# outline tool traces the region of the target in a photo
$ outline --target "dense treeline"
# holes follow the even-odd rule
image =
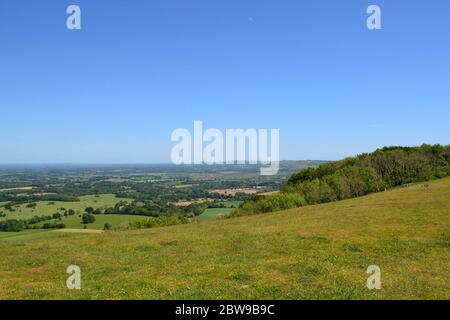
[[[295,194],[302,197],[307,204],[317,204],[362,196],[370,193],[382,191],[394,187],[411,183],[426,181],[445,177],[450,175],[450,146],[432,145],[423,145],[419,147],[388,147],[377,150],[370,154],[363,154],[340,161],[323,164],[316,168],[309,168],[291,176],[281,189],[283,196]],[[233,215],[274,211],[279,210],[279,205],[267,205],[275,201],[281,195],[273,195],[261,199],[253,198],[243,203]],[[297,207],[292,202],[287,207]]]
[[[207,203],[193,203],[187,206],[177,206],[172,203],[167,202],[163,203],[156,201],[148,200],[143,201],[134,201],[130,203],[123,201],[118,202],[114,207],[110,207],[103,212],[106,214],[137,215],[156,217],[162,216],[177,215],[183,215],[188,217],[192,217],[197,216],[201,214],[205,211],[207,207]]]
[[[144,201],[151,200],[159,203],[176,202],[182,199],[190,200],[207,198],[209,193],[205,190],[197,186],[193,186],[188,188],[178,188],[174,186],[156,182],[148,182],[150,183],[134,184],[130,184],[130,188],[135,192],[130,193],[125,191],[115,193],[117,197],[128,198],[132,198],[138,201]]]
[[[128,229],[139,229],[148,228],[161,227],[173,225],[185,224],[189,223],[189,219],[184,216],[180,215],[172,215],[170,216],[152,217],[139,220],[128,223]]]
[[[0,221],[0,231],[3,232],[17,232],[21,231],[27,227],[25,221],[19,220],[7,220],[5,221]]]
[[[450,176],[450,146],[430,145],[424,145],[420,147],[409,148],[405,147],[389,147],[378,150],[371,154],[364,154],[340,161],[322,165],[315,169],[307,169],[292,176],[282,188],[284,192],[296,192],[304,196],[306,201],[311,204],[333,201],[356,197],[409,183],[420,182]]]
[[[288,209],[296,207],[300,207],[306,205],[306,202],[302,196],[298,194],[294,193],[277,193],[270,196],[263,196],[257,195],[243,202],[240,206],[238,210],[234,210],[229,216],[231,217],[235,216],[250,215],[259,213],[263,213]]]
[[[12,219],[8,219],[4,221],[0,221],[0,232],[18,232],[27,229],[57,229],[66,228],[65,224],[61,222],[63,217],[63,216],[67,218],[69,216],[75,215],[75,211],[72,209],[70,209],[65,211],[63,215],[61,213],[57,212],[52,215],[47,215],[35,216],[29,219],[24,220]],[[46,222],[41,226],[37,225],[42,222]]]
[[[52,220],[52,216],[42,216],[40,217],[36,216],[27,220],[22,220],[12,219],[4,221],[0,221],[0,232],[19,232],[23,230],[30,229],[61,229],[67,227],[64,223],[56,221],[46,222],[40,227],[36,224],[40,222],[45,221]]]
[[[73,195],[65,194],[59,194],[37,195],[17,195],[9,193],[7,194],[0,194],[0,202],[8,201],[11,206],[15,206],[16,205],[30,202],[47,201],[56,201],[75,202],[79,202],[80,200],[79,198]]]

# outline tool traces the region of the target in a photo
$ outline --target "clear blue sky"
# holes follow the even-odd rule
[[[194,120],[202,120],[207,128],[280,128],[282,159],[337,159],[387,145],[417,145],[423,143],[450,143],[450,4],[448,0],[420,1],[307,0],[155,0],[9,1],[1,0],[0,8],[0,163],[55,162],[124,163],[169,162],[172,145],[170,134],[176,128],[192,128]],[[379,4],[382,10],[382,31],[369,31],[366,27],[366,9],[369,4]],[[71,4],[79,4],[82,11],[82,31],[66,30],[66,7]]]

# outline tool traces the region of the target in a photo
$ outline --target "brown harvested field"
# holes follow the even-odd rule
[[[222,195],[227,195],[234,196],[238,193],[242,193],[250,195],[257,194],[260,190],[261,192],[261,188],[239,188],[233,189],[229,188],[231,189],[222,189],[208,190],[209,193],[214,193]]]
[[[180,207],[185,207],[195,203],[213,202],[216,201],[213,199],[198,199],[200,200],[188,201],[180,201],[174,204],[177,206]]]
[[[272,195],[280,192],[278,191],[271,191],[273,192],[269,192],[259,193],[259,195],[266,196]]]

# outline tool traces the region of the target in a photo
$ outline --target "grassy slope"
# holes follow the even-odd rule
[[[5,240],[12,240],[16,241],[18,240],[22,241],[25,240],[32,240],[48,238],[58,237],[61,235],[48,230],[44,230],[38,229],[40,230],[26,230],[19,232],[0,232],[0,241]]]
[[[0,298],[186,298],[240,299],[244,298],[303,299],[330,298],[343,299],[362,298],[366,299],[389,298],[450,298],[450,178],[431,183],[429,191],[420,186],[415,186],[340,202],[301,208],[278,213],[147,230],[105,233],[98,235],[65,235],[61,238],[26,241],[0,241]],[[65,287],[66,269],[69,264],[78,264],[82,271],[82,291],[70,291]],[[369,291],[366,287],[367,267],[373,264],[380,265],[382,272],[382,291]]]

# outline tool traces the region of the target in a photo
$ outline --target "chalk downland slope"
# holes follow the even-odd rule
[[[344,201],[306,207],[275,213],[146,230],[114,232],[88,235],[64,234],[56,238],[0,241],[0,298],[31,299],[280,299],[450,299],[450,178],[429,183],[429,188],[418,185]],[[82,274],[82,291],[71,291],[66,288],[66,268],[72,264],[80,266]],[[368,290],[366,286],[368,276],[366,272],[368,265],[378,265],[382,272],[382,290]]]

